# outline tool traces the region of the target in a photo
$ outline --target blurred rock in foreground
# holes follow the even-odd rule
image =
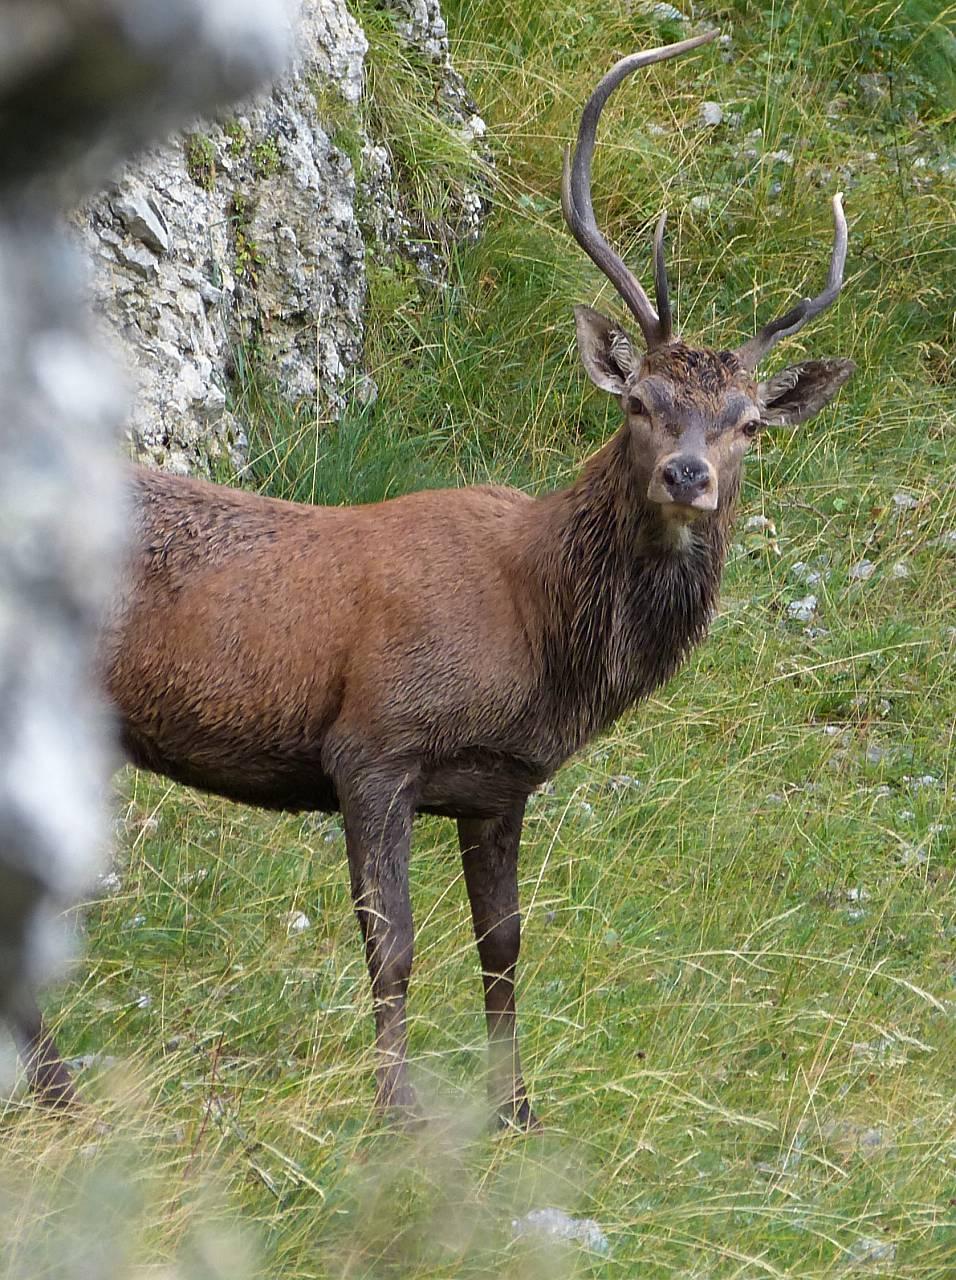
[[[0,4],[0,1013],[12,1013],[32,987],[55,967],[63,936],[53,917],[87,885],[105,839],[103,793],[112,761],[107,719],[91,688],[90,670],[96,624],[113,584],[123,524],[115,441],[127,409],[125,384],[94,330],[85,306],[87,274],[60,226],[60,215],[102,184],[121,159],[201,111],[217,107],[281,72],[288,42],[288,22],[280,5],[233,0],[6,0]]]

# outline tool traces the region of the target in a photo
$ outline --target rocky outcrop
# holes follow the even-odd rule
[[[126,407],[125,385],[109,352],[94,339],[76,253],[62,235],[61,212],[102,182],[112,163],[195,112],[244,92],[281,68],[287,33],[269,6],[234,5],[233,0],[183,0],[157,7],[152,0],[31,0],[0,6],[0,669],[0,1014],[18,1025],[38,981],[49,973],[64,938],[57,914],[86,888],[107,832],[103,801],[112,756],[103,709],[90,678],[95,633],[113,586],[123,524],[115,438]],[[162,211],[132,195],[116,204],[131,228],[128,248],[136,270],[150,270],[170,232]]]
[[[141,458],[175,470],[206,469],[217,456],[241,465],[247,445],[243,424],[229,406],[235,372],[251,362],[292,401],[318,402],[324,412],[338,410],[348,395],[372,396],[375,387],[361,366],[367,259],[375,251],[404,252],[433,276],[437,269],[434,249],[414,234],[392,166],[388,139],[371,137],[363,97],[363,72],[369,42],[342,0],[303,0],[297,24],[297,52],[290,72],[270,90],[215,121],[202,121],[141,157],[76,218],[92,267],[92,289],[104,326],[119,337],[138,376],[139,390],[128,428],[132,449]],[[447,35],[436,0],[392,0],[394,27],[438,77],[441,115],[466,141],[479,139],[484,129],[449,61]],[[476,192],[462,192],[454,210],[454,235],[476,234],[482,207]]]

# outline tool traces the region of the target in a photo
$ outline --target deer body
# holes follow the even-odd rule
[[[121,715],[123,742],[132,760],[189,784],[273,809],[338,809],[336,779],[344,762],[360,755],[384,771],[407,774],[426,805],[446,811],[458,804],[450,774],[491,742],[507,743],[521,717],[529,660],[517,622],[509,547],[519,510],[534,505],[520,495],[492,489],[415,494],[366,508],[309,508],[138,470],[134,480],[139,537],[130,596],[112,625],[106,655],[107,688]],[[487,817],[496,800],[475,798],[470,811]],[[503,768],[508,749],[503,745],[488,769]]]
[[[732,477],[715,508],[678,538],[645,495],[647,480],[627,425],[589,462],[573,487],[536,500],[504,487],[433,491],[357,508],[304,507],[137,468],[132,477],[135,542],[125,591],[103,636],[103,683],[119,714],[122,741],[130,761],[189,785],[268,808],[344,811],[354,891],[374,977],[404,994],[411,962],[412,932],[406,873],[411,820],[417,811],[459,819],[466,874],[486,976],[512,973],[517,954],[517,844],[526,798],[580,746],[667,679],[706,631],[715,603],[738,483]],[[411,1104],[404,1068],[404,1029],[393,1016],[397,991],[379,994],[380,1093],[384,1100]],[[492,1086],[496,1104],[531,1119],[517,1064],[511,978],[504,983],[505,1053]],[[499,859],[487,850],[503,824],[510,834]],[[493,1040],[502,1038],[492,989],[489,1019]]]
[[[379,1100],[408,1110],[414,1103],[406,1067],[405,1000],[414,938],[407,872],[413,819],[419,811],[455,817],[485,990],[492,1101],[504,1117],[526,1127],[534,1123],[521,1072],[515,1025],[514,980],[520,937],[516,859],[527,796],[580,747],[670,678],[705,633],[715,606],[746,450],[761,424],[797,424],[821,409],[852,373],[849,360],[809,360],[759,382],[752,372],[761,356],[833,301],[842,281],[847,232],[839,196],[834,199],[835,237],[827,286],[732,353],[688,346],[673,335],[660,220],[655,238],[656,311],[639,283],[598,231],[590,198],[590,163],[600,111],[613,89],[635,68],[695,49],[716,32],[623,59],[602,79],[582,114],[577,144],[565,166],[561,203],[574,237],[615,286],[641,327],[646,350],[637,350],[622,327],[587,307],[576,307],[578,349],[591,380],[619,402],[625,421],[570,488],[535,499],[510,489],[483,487],[420,493],[369,506],[331,509],[283,503],[201,482],[136,470],[132,475],[133,549],[126,586],[103,630],[102,680],[118,711],[123,745],[131,761],[190,785],[269,808],[342,811],[353,899],[365,944],[375,1006]],[[33,1006],[20,1017],[15,1031],[34,1082],[50,1102],[70,1099],[70,1079]]]
[[[336,810],[338,775],[359,757],[379,772],[407,778],[418,810],[458,818],[499,818],[630,705],[664,682],[706,628],[715,601],[732,503],[728,502],[681,545],[666,539],[653,510],[638,499],[627,437],[621,432],[596,456],[573,488],[535,500],[515,490],[488,487],[419,493],[358,509],[306,507],[138,469],[132,478],[135,539],[128,588],[103,640],[104,685],[120,715],[122,743],[131,762],[238,801],[279,809]]]

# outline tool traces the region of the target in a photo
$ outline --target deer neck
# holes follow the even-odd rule
[[[646,479],[638,472],[626,427],[589,461],[575,485],[541,500],[540,535],[532,548],[532,576],[541,589],[543,688],[553,690],[552,720],[572,752],[623,712],[665,682],[704,636],[715,608],[740,478],[723,492],[716,512],[680,529],[663,521],[657,507],[646,500]]]

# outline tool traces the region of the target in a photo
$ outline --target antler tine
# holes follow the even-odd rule
[[[672,333],[672,318],[664,246],[664,238],[667,216],[667,211],[663,210],[660,216],[655,233],[654,242],[654,271],[656,304],[659,317],[659,328],[662,342],[669,340]]]
[[[640,283],[604,238],[597,226],[591,198],[591,162],[599,119],[609,96],[626,77],[640,68],[684,54],[714,39],[718,32],[711,31],[674,44],[633,54],[618,61],[598,84],[583,110],[573,156],[566,150],[562,181],[562,209],[570,230],[579,244],[614,286],[637,319],[649,348],[667,340],[659,316]]]
[[[752,371],[779,341],[796,333],[810,320],[832,304],[842,288],[848,241],[848,228],[842,204],[843,192],[837,192],[833,198],[834,240],[826,288],[813,299],[804,299],[781,317],[765,325],[756,336],[737,349],[736,355],[745,369]]]

